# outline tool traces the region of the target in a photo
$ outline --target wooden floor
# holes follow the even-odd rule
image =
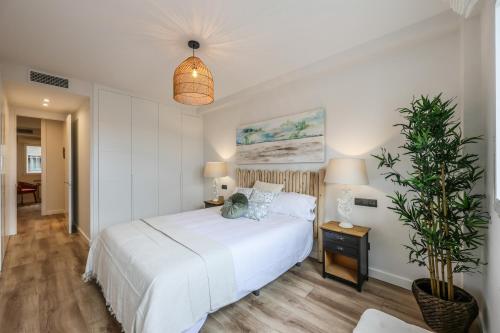
[[[67,235],[63,215],[44,217],[39,216],[39,205],[20,207],[18,215],[18,234],[9,240],[3,272],[0,276],[0,332],[121,332],[121,327],[108,312],[98,287],[93,283],[82,283],[81,278],[84,268],[88,246],[79,234]],[[260,296],[251,295],[210,315],[202,330],[206,333],[217,332],[351,332],[363,311],[368,308],[376,308],[414,324],[423,326],[422,318],[411,294],[406,290],[372,279],[365,284],[362,293],[334,281],[322,279],[320,272],[320,265],[307,259],[301,267],[295,267],[277,280],[261,290]]]

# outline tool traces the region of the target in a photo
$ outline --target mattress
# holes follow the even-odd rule
[[[163,221],[179,224],[195,232],[203,235],[228,247],[233,256],[238,299],[274,280],[285,272],[298,262],[303,261],[309,254],[312,249],[313,239],[313,224],[309,221],[280,214],[270,214],[260,222],[248,218],[230,219],[223,218],[220,214],[220,207],[190,211],[176,214],[156,217],[146,220],[155,223]]]
[[[309,254],[313,245],[313,222],[280,214],[270,214],[261,221],[257,221],[245,218],[233,219],[225,219],[220,214],[220,207],[197,210],[145,219],[148,224],[155,225],[167,224],[172,225],[177,225],[193,233],[201,235],[226,247],[230,252],[233,258],[236,292],[234,299],[239,299],[253,291],[259,289],[280,276],[298,262],[303,261]],[[128,281],[127,270],[114,270],[112,279]],[[197,332],[202,326],[206,316],[184,332]],[[133,309],[127,309],[128,314],[123,314],[119,317],[125,318],[132,315]],[[154,313],[161,313],[161,309],[145,309]],[[131,224],[145,224],[141,221],[135,221]],[[115,245],[125,241],[116,239]],[[140,276],[142,272],[132,272],[136,276]]]

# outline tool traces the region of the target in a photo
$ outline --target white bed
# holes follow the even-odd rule
[[[220,214],[220,206],[171,215],[161,216],[111,227],[99,235],[92,245],[86,269],[86,276],[95,278],[101,286],[108,305],[127,333],[144,332],[150,333],[175,331],[164,318],[166,312],[176,311],[176,302],[182,301],[182,295],[176,300],[168,299],[172,293],[161,295],[169,281],[158,281],[162,271],[168,270],[175,271],[182,267],[182,263],[178,261],[164,267],[158,267],[162,261],[170,263],[170,258],[165,254],[164,241],[169,237],[150,226],[167,226],[185,231],[190,234],[208,239],[229,250],[234,266],[234,294],[231,301],[223,301],[216,306],[219,308],[243,297],[251,292],[259,289],[280,276],[297,263],[306,259],[313,247],[313,222],[279,214],[269,214],[265,219],[258,221],[242,218],[232,220],[223,218]],[[206,312],[188,327],[181,329],[187,332],[198,332],[206,319]],[[154,301],[144,295],[152,292],[150,286],[154,286]],[[142,322],[138,325],[137,317],[141,317]]]

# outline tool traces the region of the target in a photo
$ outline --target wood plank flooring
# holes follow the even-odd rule
[[[63,215],[44,217],[39,216],[39,205],[20,207],[18,215],[18,234],[9,240],[3,271],[0,276],[0,332],[121,332],[121,327],[107,311],[103,297],[98,287],[93,283],[83,283],[81,279],[85,264],[88,247],[84,239],[79,234],[67,235]],[[203,333],[222,332],[351,332],[363,311],[368,308],[376,308],[396,316],[408,322],[425,327],[415,301],[409,291],[372,279],[365,283],[362,293],[334,281],[323,279],[320,274],[321,265],[307,259],[301,267],[295,267],[278,279],[261,290],[260,296],[251,295],[210,315],[202,329]]]

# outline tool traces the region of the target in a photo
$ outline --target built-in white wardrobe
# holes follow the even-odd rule
[[[190,114],[185,114],[178,109],[159,104],[151,101],[104,89],[98,89],[97,115],[98,119],[98,227],[99,231],[110,225],[127,222],[136,219],[201,208],[203,203],[203,180],[202,176],[203,160],[203,128],[201,118]]]

